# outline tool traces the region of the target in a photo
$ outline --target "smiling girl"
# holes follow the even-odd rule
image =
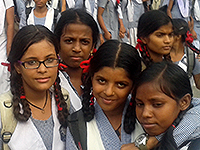
[[[58,54],[59,44],[54,34],[44,26],[37,25],[35,26],[31,25],[23,28],[18,32],[14,38],[8,60],[11,66],[11,75],[10,79],[11,83],[11,91],[8,92],[0,96],[0,110],[1,116],[0,129],[2,129],[1,135],[1,140],[6,148],[15,150],[20,149],[35,149],[50,150],[52,149],[63,150],[65,143],[66,142],[61,140],[62,135],[61,131],[67,127],[67,120],[68,112],[66,103],[62,93],[61,94],[60,80],[58,76],[58,66],[59,62],[57,54]],[[6,119],[14,130],[11,134],[11,138],[7,142],[7,133],[10,133],[4,128],[8,126],[4,124]],[[68,94],[65,96],[69,97]],[[0,145],[2,145],[1,141]]]
[[[87,127],[79,131],[87,133],[87,138],[82,135],[80,137],[81,139],[85,139],[85,143],[81,143],[77,139],[76,137],[72,137],[71,133],[73,134],[73,131],[70,127],[70,132],[67,132],[67,142],[66,140],[67,149],[80,149],[80,145],[76,147],[75,143],[79,143],[83,149],[94,150],[102,150],[106,149],[115,150],[119,150],[122,144],[131,142],[131,134],[125,133],[123,123],[125,111],[130,101],[129,95],[141,70],[141,61],[138,52],[131,46],[127,44],[120,42],[116,40],[110,40],[102,44],[91,60],[88,74],[85,78],[84,86],[85,85],[83,97],[83,108],[76,113],[81,118],[73,118],[74,114],[71,115],[69,121],[69,126],[75,121],[83,119],[87,122],[81,127]],[[138,125],[136,131],[135,136],[139,135],[143,130]],[[79,128],[75,129],[78,130]]]

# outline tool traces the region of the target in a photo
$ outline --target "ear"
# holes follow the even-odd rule
[[[180,107],[181,111],[186,110],[189,106],[191,102],[191,95],[188,93],[189,94],[185,94],[181,99],[179,102]]]
[[[142,37],[140,38],[143,43],[146,44],[147,42],[147,38],[146,37]]]
[[[14,67],[17,73],[20,74],[21,74],[21,70],[20,72],[21,68],[20,70],[21,66],[20,67],[19,63],[14,63]]]

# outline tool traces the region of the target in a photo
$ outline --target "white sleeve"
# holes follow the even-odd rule
[[[4,0],[6,9],[11,8],[9,7],[14,7],[14,5],[13,0]]]

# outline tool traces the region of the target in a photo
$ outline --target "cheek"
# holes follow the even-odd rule
[[[84,47],[83,49],[84,57],[83,55],[84,59],[88,59],[89,56],[92,50],[92,49],[91,45],[90,47]]]

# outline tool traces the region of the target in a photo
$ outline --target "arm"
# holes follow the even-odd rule
[[[61,11],[62,12],[66,10],[66,0],[62,0],[62,4]]]
[[[126,30],[124,26],[123,21],[122,19],[118,18],[120,26],[119,34],[120,38],[124,38],[125,36]]]
[[[193,76],[194,78],[195,83],[196,87],[200,90],[200,74],[197,74]]]
[[[7,56],[8,56],[10,51],[13,38],[14,32],[14,7],[11,7],[6,10],[6,15],[7,29]]]
[[[171,11],[173,6],[174,0],[169,0],[169,2],[167,10],[167,15],[171,18],[172,18]]]
[[[102,17],[104,10],[104,8],[100,7],[98,7],[98,12],[97,17],[99,24],[101,28],[104,32],[104,37],[106,40],[110,40],[112,37],[112,36],[107,29],[104,23],[103,17]]]

